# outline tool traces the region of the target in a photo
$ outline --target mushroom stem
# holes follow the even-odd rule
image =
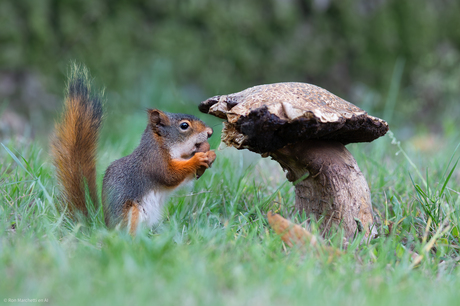
[[[269,154],[287,171],[286,176],[289,181],[294,182],[303,179],[295,184],[296,200],[295,206],[297,211],[312,215],[318,219],[324,216],[320,228],[326,232],[330,229],[340,224],[348,238],[352,237],[356,231],[364,230],[366,236],[374,236],[377,232],[373,225],[372,206],[370,199],[370,191],[368,185],[355,160],[351,154],[342,143],[334,141],[316,140],[309,140],[286,146]],[[306,178],[302,179],[307,174]]]

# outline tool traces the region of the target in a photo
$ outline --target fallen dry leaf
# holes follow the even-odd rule
[[[277,214],[273,214],[270,210],[267,214],[269,224],[279,236],[280,234],[282,239],[288,246],[292,247],[294,244],[298,244],[302,245],[309,242],[311,246],[316,246],[317,241],[316,237],[306,230],[300,226],[291,222]]]
[[[325,252],[332,256],[333,255],[340,255],[341,251],[338,250],[329,246],[325,246],[321,245],[320,241],[315,236],[299,225],[293,223],[277,214],[273,214],[270,210],[267,214],[269,224],[277,234],[281,236],[281,238],[287,245],[291,247],[295,245],[304,245],[308,244],[316,250]]]

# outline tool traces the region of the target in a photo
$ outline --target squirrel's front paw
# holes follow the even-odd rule
[[[199,152],[195,153],[195,154],[193,158],[196,159],[196,164],[198,168],[199,168],[203,167],[208,168],[210,164],[209,161],[210,160],[207,153]]]
[[[206,155],[207,159],[206,166],[201,166],[197,169],[196,173],[196,177],[197,179],[201,177],[207,168],[210,167],[216,158],[216,155],[214,151],[207,151],[206,153],[201,153],[205,155]],[[198,154],[197,152],[196,154]]]
[[[210,167],[216,158],[216,154],[215,151],[210,151],[206,152],[206,153],[208,157],[208,163],[209,167]]]

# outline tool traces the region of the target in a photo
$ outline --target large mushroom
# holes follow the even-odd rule
[[[225,119],[222,135],[222,142],[238,149],[246,149],[260,154],[264,157],[270,156],[279,163],[286,172],[287,179],[295,183],[296,201],[295,206],[298,211],[314,216],[318,219],[324,217],[320,226],[326,232],[333,226],[342,226],[347,237],[351,237],[358,231],[365,231],[366,236],[375,234],[376,230],[373,224],[372,207],[369,187],[355,160],[344,145],[357,142],[370,142],[388,132],[388,125],[384,120],[368,115],[365,111],[319,87],[304,83],[277,83],[252,87],[237,93],[212,97],[201,103],[199,107],[200,111]]]

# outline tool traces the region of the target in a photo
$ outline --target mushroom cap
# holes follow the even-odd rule
[[[227,95],[215,96],[202,102],[199,107],[201,112],[208,113],[226,120],[222,134],[223,143],[240,149],[245,148],[258,153],[271,152],[298,141],[314,139],[333,140],[346,144],[358,142],[369,142],[384,135],[388,130],[388,125],[384,120],[368,115],[365,111],[322,88],[314,85],[303,83],[287,82],[255,86],[240,92]]]

